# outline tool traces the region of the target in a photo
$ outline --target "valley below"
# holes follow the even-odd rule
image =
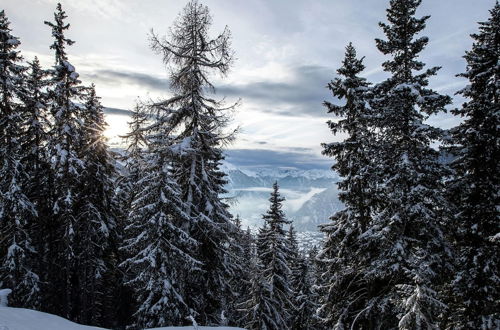
[[[328,222],[331,215],[342,208],[343,204],[338,199],[338,189],[336,184],[340,178],[333,171],[326,169],[299,170],[290,168],[260,168],[244,169],[236,167],[229,163],[225,163],[223,169],[228,176],[228,183],[225,187],[228,191],[227,197],[233,214],[240,216],[244,227],[248,226],[253,230],[259,227],[263,224],[262,216],[266,211],[269,205],[269,196],[272,185],[276,180],[280,187],[280,192],[286,199],[283,205],[287,218],[292,221],[295,228],[298,232],[311,232],[310,236],[318,236],[312,233],[319,233],[318,225]]]

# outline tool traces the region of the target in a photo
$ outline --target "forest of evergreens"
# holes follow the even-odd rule
[[[479,23],[470,50],[465,51],[466,68],[458,75],[468,80],[466,87],[456,92],[467,101],[452,109],[452,97],[429,88],[429,81],[439,74],[439,67],[426,67],[419,56],[430,41],[424,33],[429,16],[419,17],[415,14],[422,0],[389,0],[386,18],[379,24],[385,37],[374,42],[386,59],[381,65],[388,78],[374,83],[363,77],[364,65],[353,44],[348,44],[335,76],[327,86],[336,102],[324,101],[332,134],[345,134],[343,141],[323,144],[323,154],[332,158],[332,169],[340,175],[339,197],[346,207],[319,226],[325,237],[320,247],[300,252],[292,222],[285,216],[278,182],[274,184],[263,223],[256,234],[243,228],[241,218],[231,213],[225,197],[227,178],[221,168],[225,149],[238,136],[228,128],[237,105],[214,99],[213,75],[227,76],[235,60],[229,28],[211,38],[212,17],[206,5],[190,0],[172,25],[169,36],[150,34],[150,46],[168,68],[169,98],[139,101],[133,106],[124,152],[112,152],[106,142],[104,108],[93,84],[84,84],[70,60],[72,41],[65,36],[71,25],[60,3],[51,21],[44,22],[53,39],[54,66],[44,69],[37,58],[24,59],[20,40],[11,29],[6,11],[0,11],[0,289],[11,289],[8,306],[28,308],[54,314],[82,324],[121,329],[138,329],[177,325],[228,325],[258,330],[313,329],[500,329],[499,219],[500,191],[500,3],[495,4],[487,21]],[[429,116],[448,111],[462,120],[459,125],[447,130],[428,125]]]

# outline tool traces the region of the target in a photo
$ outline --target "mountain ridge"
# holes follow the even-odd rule
[[[340,179],[334,171],[323,169],[311,169],[307,170],[290,168],[271,168],[267,167],[241,168],[225,161],[221,168],[227,175],[228,183],[226,187],[228,194],[233,200],[231,207],[233,213],[240,215],[244,224],[253,227],[259,227],[262,223],[261,216],[268,208],[268,198],[273,182],[278,181],[282,195],[286,198],[284,209],[288,218],[293,221],[294,225],[298,231],[318,231],[317,226],[322,223],[326,223],[331,215],[343,207],[342,203],[338,199],[338,193],[336,184]]]

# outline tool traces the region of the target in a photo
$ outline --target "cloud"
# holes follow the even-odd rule
[[[316,65],[304,65],[289,68],[291,79],[285,82],[262,81],[239,84],[223,84],[215,87],[217,95],[236,99],[241,98],[245,104],[249,104],[256,108],[260,108],[273,113],[288,116],[320,116],[326,113],[321,103],[326,99],[332,99],[326,87],[327,83],[335,76],[332,68]],[[108,85],[127,84],[138,86],[155,91],[167,91],[169,84],[168,79],[161,78],[146,73],[127,71],[120,71],[109,69],[102,69],[89,73],[83,73],[87,78],[97,83],[103,83]]]
[[[159,78],[150,74],[130,71],[121,71],[110,69],[103,69],[90,72],[82,73],[83,75],[97,83],[102,83],[110,85],[117,84],[129,84],[159,91],[167,90],[169,85],[168,79]]]
[[[282,151],[262,149],[231,149],[226,151],[226,160],[236,166],[244,168],[261,167],[294,168],[301,169],[308,169],[319,168],[326,169],[331,166],[332,160],[315,154],[311,149],[304,148],[300,148],[301,152],[295,151]]]
[[[242,99],[244,104],[250,103],[254,105],[259,105],[269,111],[277,114],[291,116],[320,116],[325,114],[325,110],[321,103],[326,99],[330,99],[330,94],[326,87],[327,83],[334,77],[334,70],[325,66],[315,65],[300,65],[302,66],[289,67],[291,79],[285,82],[275,82],[270,80],[240,84],[222,85],[217,87],[218,94],[230,97],[238,97]]]
[[[108,115],[116,115],[127,116],[131,116],[132,112],[129,110],[121,109],[117,108],[105,107],[104,109],[104,113]]]

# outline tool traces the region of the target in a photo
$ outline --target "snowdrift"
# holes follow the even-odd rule
[[[7,307],[0,307],[0,330],[40,330],[44,329],[59,330],[80,330],[103,329],[95,327],[85,326],[70,321],[61,317],[49,314],[27,309]]]
[[[70,321],[61,317],[45,313],[27,309],[7,307],[0,307],[0,330],[81,330],[104,329],[95,327],[81,325]],[[199,326],[198,330],[242,330],[241,328],[227,327],[205,327]],[[167,327],[165,328],[155,328],[155,330],[168,330],[172,329],[194,330],[194,327]]]

